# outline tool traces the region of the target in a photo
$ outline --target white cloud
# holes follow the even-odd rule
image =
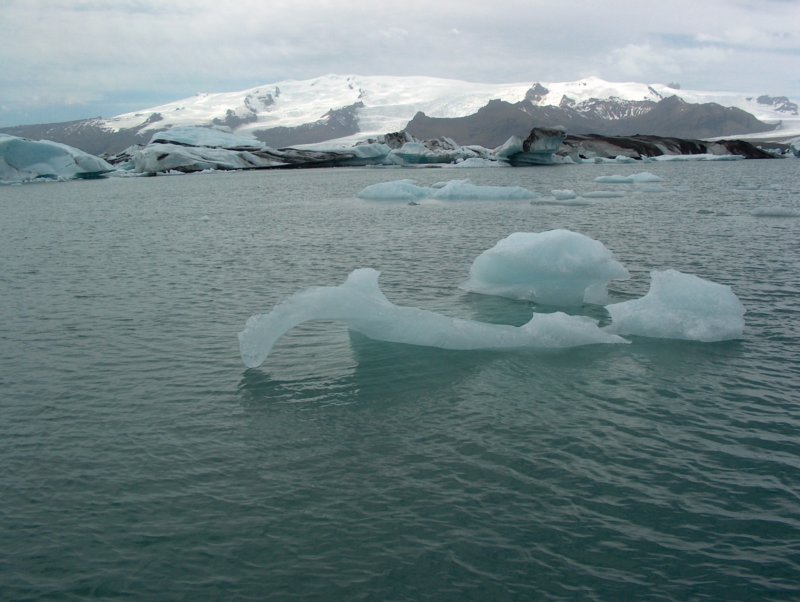
[[[476,81],[561,81],[591,75],[652,81],[691,76],[696,87],[741,88],[800,96],[791,49],[799,49],[800,2],[770,3],[767,11],[761,4],[727,0],[675,0],[663,3],[610,0],[589,3],[573,0],[550,3],[508,0],[500,5],[456,0],[406,0],[401,3],[385,0],[362,3],[327,0],[239,0],[230,3],[213,0],[0,0],[0,104],[5,114],[40,107],[63,107],[66,103],[85,104],[90,115],[141,108],[201,91],[233,90],[287,78],[306,78],[332,72],[347,73],[445,76]],[[131,98],[138,106],[111,105],[117,98]]]

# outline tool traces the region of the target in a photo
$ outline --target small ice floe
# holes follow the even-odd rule
[[[625,267],[613,258],[613,254],[600,242],[582,234],[561,229],[537,233],[518,232],[510,235],[479,255],[471,264],[469,279],[459,286],[467,291],[560,306],[576,306],[585,303],[606,303],[607,285],[612,279],[624,280],[631,277]]]
[[[631,184],[639,183],[638,184],[658,182],[664,181],[662,178],[649,172],[641,172],[626,176],[614,174],[615,175],[601,176],[595,178],[595,182],[602,183]]]
[[[605,306],[612,319],[607,331],[622,335],[636,335],[646,337],[689,340],[707,342],[740,338],[743,332],[745,308],[729,286],[712,282],[694,275],[671,270],[651,272],[651,283],[649,291],[644,297]]]
[[[421,200],[426,199],[443,200],[527,200],[539,197],[538,193],[519,186],[482,186],[473,184],[468,180],[454,180],[438,183],[431,186],[420,186],[413,180],[406,179],[374,184],[366,187],[358,195],[361,199],[374,200]]]

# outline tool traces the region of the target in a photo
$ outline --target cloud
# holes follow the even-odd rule
[[[0,105],[5,106],[0,122],[7,122],[15,111],[63,112],[68,104],[85,106],[89,114],[113,114],[146,107],[205,91],[235,90],[284,79],[304,79],[327,73],[425,75],[491,82],[564,81],[594,74],[607,79],[632,78],[653,81],[690,75],[696,87],[767,89],[789,95],[800,94],[791,64],[792,50],[800,47],[796,25],[800,20],[799,3],[770,2],[766,11],[761,3],[725,0],[653,2],[563,0],[553,3],[508,0],[500,5],[455,0],[354,3],[329,0],[240,0],[222,3],[215,0],[114,0],[0,0]]]
[[[711,46],[695,48],[678,48],[656,47],[649,44],[629,44],[623,47],[612,49],[609,55],[608,61],[609,67],[622,76],[627,78],[642,79],[649,81],[662,81],[683,75],[705,70],[711,66],[721,64],[729,60],[730,53],[726,50]]]

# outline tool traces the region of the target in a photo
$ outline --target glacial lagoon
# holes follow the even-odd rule
[[[800,171],[796,160],[580,165],[511,169],[322,169],[122,178],[0,187],[2,271],[0,337],[0,490],[2,494],[0,595],[4,598],[267,599],[277,600],[786,599],[800,596],[800,246]],[[603,243],[632,276],[608,284],[609,303],[641,298],[649,291],[651,271],[678,270],[730,287],[746,310],[741,338],[703,342],[624,335],[629,344],[596,344],[565,349],[449,350],[370,339],[335,320],[306,322],[287,332],[257,369],[243,366],[237,338],[247,319],[310,287],[339,285],[357,268],[380,270],[380,289],[391,303],[473,322],[520,327],[538,313],[560,311],[608,325],[612,318],[602,304],[563,308],[466,291],[462,286],[476,257],[514,232],[576,231]],[[377,184],[412,178],[422,188],[464,178],[480,186],[524,187],[536,196],[514,200],[425,199],[418,203],[358,198],[360,191]],[[623,181],[645,170],[662,179],[656,184]]]

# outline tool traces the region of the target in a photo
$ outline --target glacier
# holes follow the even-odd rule
[[[479,255],[473,262],[469,271],[469,279],[459,286],[467,291],[560,306],[577,306],[585,303],[602,303],[606,301],[608,283],[612,280],[624,280],[630,278],[628,271],[601,242],[579,233],[562,228],[538,233],[518,232],[510,235]]]
[[[27,182],[37,180],[63,180],[99,177],[116,169],[103,159],[64,144],[44,140],[36,141],[0,133],[0,182],[9,183]]]
[[[351,329],[375,340],[455,350],[498,349],[559,349],[592,344],[613,344],[628,343],[625,339],[600,328],[597,321],[585,316],[572,316],[564,313],[536,314],[525,324],[519,327],[486,323],[450,317],[420,308],[397,306],[386,298],[378,285],[379,271],[369,268],[353,270],[342,285],[312,287],[294,294],[274,307],[269,313],[250,316],[238,337],[243,364],[250,368],[258,367],[268,357],[277,341],[293,327],[310,320],[333,320],[346,322]]]
[[[650,289],[644,297],[605,306],[612,320],[606,330],[621,335],[634,335],[646,337],[711,342],[740,338],[743,334],[745,308],[729,286],[703,279],[695,275],[670,269],[662,271],[652,271]]]

